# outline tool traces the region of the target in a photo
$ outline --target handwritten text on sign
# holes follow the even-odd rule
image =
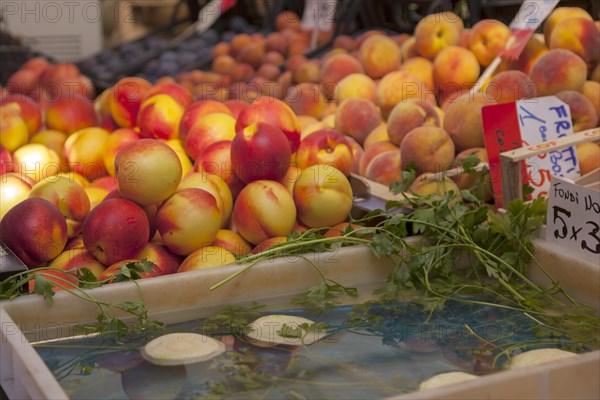
[[[523,145],[532,145],[550,141],[573,133],[570,110],[567,104],[552,95],[535,99],[517,101],[516,105],[519,124]],[[531,158],[527,160],[527,168],[530,185],[534,188],[533,197],[547,196],[552,175],[573,179],[581,176],[574,147],[570,147]]]
[[[548,206],[546,240],[560,243],[560,245],[590,260],[600,262],[600,191],[595,190],[571,183],[558,177],[552,177]]]

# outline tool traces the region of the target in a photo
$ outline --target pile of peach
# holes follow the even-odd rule
[[[420,21],[413,35],[390,36],[374,29],[356,37],[338,36],[333,49],[319,59],[306,59],[308,34],[289,18],[279,20],[279,30],[266,36],[238,34],[231,42],[216,45],[213,71],[192,71],[153,84],[137,77],[125,78],[92,101],[76,92],[64,90],[50,101],[36,101],[23,86],[12,85],[0,93],[0,174],[0,237],[29,267],[50,266],[65,270],[85,266],[105,280],[125,261],[148,259],[156,265],[150,276],[232,263],[236,254],[255,253],[285,240],[292,232],[346,224],[353,198],[347,177],[353,172],[386,185],[402,179],[402,169],[413,164],[421,176],[445,170],[469,153],[486,161],[480,108],[489,104],[555,94],[571,107],[575,132],[597,126],[600,113],[600,26],[581,8],[557,8],[544,24],[544,38],[532,37],[518,60],[506,60],[480,93],[471,96],[469,90],[509,39],[510,29],[498,21],[484,20],[467,30],[454,13],[433,14]],[[468,187],[484,179],[490,196],[489,176],[463,174],[440,185],[417,179],[411,190],[419,194]],[[597,143],[578,145],[577,152],[582,174],[600,166],[600,148]]]

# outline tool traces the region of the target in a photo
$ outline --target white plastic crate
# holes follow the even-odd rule
[[[227,304],[241,304],[256,301],[276,308],[285,306],[288,299],[305,291],[319,282],[321,278],[308,262],[299,258],[285,257],[261,262],[229,283],[211,292],[209,287],[244,267],[235,265],[108,285],[88,291],[97,299],[110,302],[135,301],[143,300],[150,316],[166,323],[174,323],[207,316]],[[92,322],[97,314],[97,306],[64,293],[56,293],[53,306],[48,306],[40,296],[27,296],[0,302],[1,342],[0,381],[10,399],[44,398],[49,399],[67,399],[65,393],[29,342],[72,336],[71,326],[77,322]],[[531,368],[494,373],[466,383],[398,396],[394,400],[423,399],[497,399],[600,398],[600,350]],[[382,284],[393,266],[390,261],[376,258],[367,246],[352,246],[329,253],[307,254],[307,258],[314,262],[328,278],[347,286],[372,287]],[[542,240],[536,240],[536,257],[551,275],[575,298],[600,310],[600,268],[592,263],[576,260],[569,254]],[[536,267],[531,267],[529,275],[536,282],[544,282],[544,274]]]

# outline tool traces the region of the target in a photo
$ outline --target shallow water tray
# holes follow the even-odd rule
[[[172,324],[209,316],[226,305],[245,304],[255,301],[274,309],[283,309],[290,299],[322,281],[319,273],[304,259],[297,257],[286,257],[264,261],[218,289],[210,291],[210,287],[243,267],[235,265],[147,279],[135,282],[124,282],[88,290],[96,299],[114,303],[126,301],[143,301],[151,317]],[[67,395],[31,343],[69,337],[75,324],[94,321],[98,313],[97,306],[66,293],[56,293],[53,306],[48,306],[40,296],[33,295],[0,302],[1,339],[0,344],[0,383],[10,399],[44,398],[49,399],[67,399]],[[600,351],[593,351],[566,359],[522,370],[503,371],[483,376],[475,380],[431,390],[397,395],[395,399],[517,399],[579,398],[584,399],[600,398]],[[362,295],[367,295],[384,282],[392,267],[391,261],[376,258],[366,246],[344,247],[334,252],[305,255],[329,278],[346,286],[358,287]],[[579,260],[539,239],[536,243],[536,257],[567,292],[579,300],[600,310],[600,266]],[[532,266],[528,274],[535,282],[542,283],[545,277],[538,268]]]

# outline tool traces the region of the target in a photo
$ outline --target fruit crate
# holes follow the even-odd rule
[[[215,290],[209,287],[234,273],[239,273],[244,266],[233,265],[131,282],[117,283],[86,291],[98,300],[113,303],[127,301],[143,301],[151,317],[170,324],[206,317],[228,305],[249,305],[253,300],[273,310],[288,306],[290,297],[303,293],[322,279],[311,264],[315,263],[328,278],[347,286],[355,286],[368,298],[369,289],[382,284],[393,267],[390,260],[376,258],[369,248],[361,246],[343,247],[334,253],[307,253],[305,258],[265,260],[227,284]],[[77,339],[73,334],[73,323],[93,322],[98,310],[94,304],[62,292],[55,295],[53,304],[49,306],[40,296],[29,296],[0,302],[2,364],[0,382],[10,399],[44,398],[67,399],[66,393],[31,344],[65,338]],[[415,392],[392,397],[398,400],[412,399],[483,398],[494,399],[519,398],[537,399],[554,398],[599,398],[600,388],[597,377],[600,372],[600,350],[526,369],[495,372],[472,381],[422,392]],[[563,288],[581,301],[598,307],[600,280],[600,270],[592,263],[579,260],[540,239],[535,239],[536,257],[554,278],[561,282]],[[533,263],[529,271],[530,278],[537,282],[545,282],[545,274]],[[416,245],[420,239],[413,236],[411,243]],[[122,315],[124,321],[132,320]]]

